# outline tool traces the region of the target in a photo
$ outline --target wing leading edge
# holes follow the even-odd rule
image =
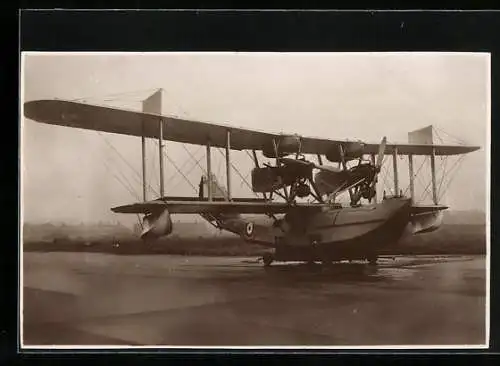
[[[159,138],[159,120],[164,121],[165,125],[163,139],[172,141],[206,146],[208,139],[213,147],[226,147],[227,130],[231,130],[231,148],[236,150],[249,149],[261,150],[262,145],[271,141],[274,135],[262,132],[227,126],[175,118],[149,113],[138,112],[129,110],[60,100],[39,100],[24,103],[24,115],[28,118],[42,123],[134,136],[142,136],[153,138]]]
[[[169,201],[156,200],[152,201],[144,202],[115,207],[111,209],[114,213],[146,214],[167,208],[171,214],[175,214],[226,213],[257,214],[276,214],[288,212],[291,208],[289,204],[280,202],[235,202],[223,201],[219,202],[197,201],[196,200],[190,201]],[[292,205],[296,208],[315,211],[319,211],[328,206],[324,204],[299,204]]]
[[[165,124],[163,139],[172,141],[200,145],[206,145],[208,140],[215,147],[226,147],[227,130],[231,131],[231,149],[238,150],[262,150],[264,146],[270,144],[274,138],[280,138],[281,134],[276,134],[218,124],[181,119],[148,113],[62,100],[37,100],[24,103],[24,117],[43,123],[133,136],[143,136],[151,138],[159,138],[159,121],[162,120]],[[392,154],[397,147],[397,155],[430,155],[433,147],[436,155],[451,155],[464,154],[480,149],[476,146],[411,144],[387,143],[384,154]],[[309,137],[301,137],[301,152],[307,154],[326,154],[333,148],[341,144],[351,142],[347,140],[337,140]],[[365,143],[363,151],[367,154],[377,154],[380,143]]]

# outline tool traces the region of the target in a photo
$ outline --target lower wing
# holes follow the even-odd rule
[[[192,201],[184,200],[172,200],[168,201],[162,200],[156,200],[115,207],[110,210],[116,213],[146,214],[166,209],[173,214],[189,214],[210,213],[214,214],[221,213],[266,214],[274,214],[285,213],[291,209],[298,208],[305,210],[317,211],[329,206],[325,204],[317,204],[299,203],[292,205],[280,202],[268,202],[222,201],[201,201],[193,199]]]
[[[411,214],[414,215],[420,215],[438,212],[438,211],[442,211],[448,209],[448,206],[440,205],[413,205],[411,208]]]

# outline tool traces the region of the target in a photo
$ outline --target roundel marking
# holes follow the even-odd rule
[[[246,236],[251,237],[253,233],[253,229],[254,227],[252,222],[248,222],[245,227],[245,232]]]

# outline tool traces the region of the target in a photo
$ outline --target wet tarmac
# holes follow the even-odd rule
[[[485,257],[426,256],[380,259],[377,267],[361,263],[340,263],[327,268],[294,263],[276,264],[266,269],[252,258],[188,257],[160,255],[123,256],[94,253],[24,253],[22,338],[26,347],[34,345],[99,345],[221,346],[281,346],[480,345],[485,343],[486,331],[485,303],[486,299]]]

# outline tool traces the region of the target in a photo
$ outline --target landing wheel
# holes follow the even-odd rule
[[[272,254],[266,253],[263,257],[263,262],[265,267],[269,267],[274,260],[274,258]]]

